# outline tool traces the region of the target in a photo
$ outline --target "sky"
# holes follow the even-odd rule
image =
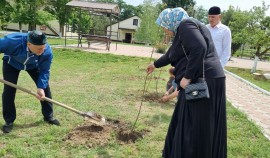
[[[228,9],[230,5],[235,6],[233,7],[238,7],[242,10],[249,10],[254,6],[262,6],[262,0],[193,0],[196,1],[196,6],[203,6],[207,11],[210,7],[214,6],[218,6],[220,7],[222,11]],[[136,6],[143,3],[144,0],[123,0],[128,4]],[[268,5],[270,5],[270,0],[264,0],[264,2]],[[268,16],[270,16],[270,8],[267,13]],[[158,0],[156,1],[160,1],[162,0]]]

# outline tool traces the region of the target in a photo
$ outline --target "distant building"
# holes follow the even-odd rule
[[[133,43],[134,41],[134,34],[138,29],[140,27],[140,23],[141,21],[139,17],[138,16],[134,16],[134,17],[129,18],[125,20],[119,22],[107,27],[107,33],[109,34],[111,27],[111,39],[114,40],[122,41],[128,43]]]
[[[36,25],[36,30],[39,30],[43,32],[48,35],[55,36],[60,36],[60,31],[59,33],[60,28],[58,20],[54,20],[47,22],[50,24],[48,25]],[[20,31],[19,28],[19,24],[17,23],[9,23],[5,28],[6,30],[11,31],[16,31],[16,32]],[[23,24],[22,27],[22,32],[28,32],[28,24]]]

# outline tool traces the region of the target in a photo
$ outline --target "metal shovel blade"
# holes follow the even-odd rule
[[[96,121],[96,122],[105,124],[106,123],[106,119],[102,116],[96,113],[92,112],[85,112],[87,113],[83,113],[83,115],[86,119],[89,118]]]

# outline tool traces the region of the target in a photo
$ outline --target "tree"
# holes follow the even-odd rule
[[[263,56],[265,54],[270,50],[270,32],[264,28],[266,27],[262,25],[266,22],[268,18],[265,15],[266,11],[269,9],[269,5],[265,5],[265,2],[263,2],[262,7],[258,7],[254,6],[252,10],[250,10],[250,16],[252,20],[248,22],[247,28],[247,31],[246,31],[249,37],[247,40],[249,43],[250,44],[255,47],[256,51],[255,52],[255,56],[254,65],[252,69],[251,68],[251,73],[254,73],[256,70],[257,63],[259,58]]]
[[[0,4],[1,11],[0,9],[0,29],[2,28],[3,30],[3,28],[7,23],[11,21],[11,14],[13,11],[13,9],[9,2],[8,2],[4,0],[4,2],[3,0]]]
[[[163,38],[163,33],[159,26],[155,23],[156,20],[158,16],[161,11],[160,9],[161,9],[159,4],[155,5],[153,0],[145,0],[142,9],[143,13],[144,14],[140,15],[141,21],[140,26],[138,30],[135,34],[135,39],[138,41],[143,42],[148,44],[152,44],[154,45],[160,43],[160,42]]]
[[[233,17],[231,22],[229,22],[229,25],[232,31],[233,38],[233,42],[238,43],[248,43],[251,47],[255,48],[255,52],[253,52],[254,58],[255,56],[254,63],[250,73],[254,73],[256,70],[257,63],[260,57],[261,59],[265,53],[270,50],[270,35],[269,30],[265,29],[270,26],[268,25],[269,19],[269,18],[265,16],[265,14],[269,7],[263,2],[261,7],[254,6],[250,11],[243,11],[245,12],[238,11],[234,12]]]
[[[125,4],[123,5],[122,5],[120,17],[120,20],[124,20],[134,16],[137,14],[135,14],[136,8],[136,7],[132,5]]]
[[[12,15],[13,20],[11,20],[15,23],[18,23],[19,25],[19,29],[21,33],[22,31],[22,24],[27,24],[25,20],[27,16],[27,13],[25,8],[26,4],[25,5],[26,1],[20,0],[16,0],[14,1],[15,3],[13,6],[14,10],[16,10],[16,12],[13,12]]]
[[[246,12],[242,12],[239,8],[234,8],[233,6],[229,6],[229,9],[223,12],[222,15],[222,23],[230,27],[232,34],[232,55],[235,54],[236,51],[239,50],[240,47],[246,43],[244,39],[246,38],[245,34],[240,33],[246,26],[247,23],[249,19]]]
[[[196,3],[194,2],[196,1],[191,0],[162,0],[162,2],[166,4],[167,8],[170,8],[181,7],[187,11],[188,12],[191,8],[193,12],[193,8]],[[189,13],[190,15],[190,12]]]
[[[264,18],[261,23],[263,27],[267,27],[265,28],[270,29],[270,16],[268,16]]]
[[[241,9],[237,8],[232,7],[234,6],[229,6],[229,9],[222,12],[224,13],[220,14],[222,15],[222,19],[221,19],[223,24],[228,26],[230,22],[230,20],[231,22],[233,18],[233,14],[237,11]]]
[[[135,16],[137,16],[143,12],[141,10],[142,6],[140,6],[140,5],[136,7],[132,5],[127,4],[122,0],[96,0],[96,2],[101,2],[112,3],[116,3],[120,9],[120,18],[119,20],[121,21],[129,18]]]
[[[36,29],[36,25],[48,25],[48,21],[55,19],[53,18],[55,17],[51,14],[45,11],[43,11],[44,5],[45,7],[47,3],[46,2],[48,1],[38,0],[14,0],[14,4],[12,5],[14,9],[15,10],[17,11],[12,14],[13,20],[13,22],[19,23],[20,30],[22,24],[28,24],[28,29],[29,31],[34,30]]]
[[[93,22],[93,27],[92,25],[91,29],[95,30],[95,34],[100,35],[106,35],[107,33],[107,26],[110,26],[110,20],[109,18],[111,17],[100,16],[92,16]],[[116,19],[112,17],[111,16],[113,22],[117,20],[113,20]]]
[[[204,6],[200,6],[195,9],[195,13],[194,17],[198,20],[205,24],[209,23],[208,22],[208,14],[207,16],[208,12],[207,10],[202,7]]]
[[[91,18],[91,17],[88,12],[82,11],[84,12],[79,12],[75,10],[73,10],[70,15],[70,18],[68,20],[69,25],[73,26],[72,27],[72,32],[83,33],[89,33],[90,28],[93,26],[93,22]]]
[[[48,2],[48,6],[45,7],[45,10],[54,15],[55,15],[57,20],[58,20],[60,29],[59,32],[60,32],[60,36],[63,36],[64,31],[64,27],[65,25],[68,21],[68,17],[69,17],[71,13],[71,9],[67,6],[66,5],[67,3],[71,1],[72,0],[51,0],[49,1]]]

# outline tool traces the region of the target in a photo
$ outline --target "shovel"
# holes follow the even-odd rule
[[[68,106],[64,104],[51,99],[46,97],[41,98],[45,101],[58,105],[71,111],[82,116],[87,119],[94,123],[99,124],[104,124],[106,121],[104,117],[94,112],[83,112]],[[7,85],[20,90],[29,94],[36,96],[36,93],[33,92],[29,90],[12,83],[2,79],[0,79],[0,83],[1,82]]]

